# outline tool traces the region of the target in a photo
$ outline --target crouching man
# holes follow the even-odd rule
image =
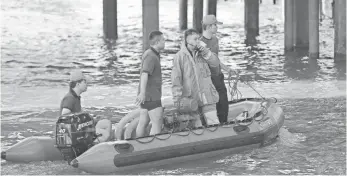
[[[82,111],[81,102],[81,96],[80,96],[82,93],[87,91],[87,81],[83,73],[79,70],[76,70],[72,72],[71,71],[70,76],[69,90],[68,92],[64,97],[61,102],[60,107],[60,111],[59,116],[64,115],[72,113],[78,113]],[[99,116],[99,117],[93,119],[96,124],[95,128],[96,132],[96,133],[99,137],[95,139],[95,143],[108,141],[113,139],[112,126],[111,122],[109,119],[103,118]]]

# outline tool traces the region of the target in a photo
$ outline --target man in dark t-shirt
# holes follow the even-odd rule
[[[81,102],[81,96],[80,96],[82,93],[87,91],[87,82],[86,78],[83,73],[79,70],[76,70],[70,73],[70,75],[69,92],[65,95],[60,104],[60,107],[59,116],[71,113],[78,113],[82,111]],[[104,142],[113,139],[112,126],[110,119],[97,117],[98,118],[94,118],[94,120],[96,124],[95,129],[96,129],[96,133],[100,135],[94,142]]]
[[[219,95],[219,101],[216,105],[218,118],[219,118],[220,123],[224,123],[227,122],[229,108],[228,101],[227,90],[224,81],[224,75],[221,70],[222,69],[226,71],[230,74],[231,73],[236,73],[232,69],[226,66],[222,63],[220,61],[220,66],[218,67],[210,67],[212,81]],[[202,24],[203,30],[203,34],[200,40],[202,41],[204,46],[205,44],[207,48],[208,48],[214,53],[218,55],[219,49],[219,43],[218,38],[214,35],[216,34],[218,29],[217,25],[222,24],[224,24],[218,21],[214,15],[206,15],[203,19]]]
[[[140,106],[141,109],[139,122],[137,126],[136,132],[136,136],[139,137],[145,136],[144,135],[146,127],[150,120],[152,123],[152,127],[149,135],[159,134],[161,132],[163,121],[163,109],[161,101],[162,91],[162,77],[160,59],[160,51],[165,48],[165,39],[162,32],[158,31],[152,31],[149,36],[150,48],[146,50],[143,54],[141,63],[140,78],[140,84],[138,88],[138,95],[136,99],[136,104]]]
[[[81,99],[80,95],[87,90],[87,84],[86,79],[82,72],[78,70],[71,72],[70,75],[69,92],[66,94],[61,102],[60,107],[60,115],[62,115],[70,113],[76,113],[81,112],[82,108],[81,107]]]

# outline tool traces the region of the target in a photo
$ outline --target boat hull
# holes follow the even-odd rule
[[[48,136],[33,136],[35,137],[30,137],[25,139],[14,145],[7,150],[2,152],[1,154],[1,158],[8,161],[15,162],[24,162],[45,161],[50,161],[63,160],[63,157],[58,149],[54,147],[55,143],[55,139],[52,138]]]
[[[219,154],[228,151],[238,151],[247,149],[249,147],[259,147],[265,142],[276,137],[280,128],[284,122],[284,115],[282,109],[276,104],[269,102],[267,105],[268,113],[261,120],[255,121],[251,124],[247,126],[240,126],[236,124],[232,124],[221,126],[174,133],[161,134],[155,137],[147,137],[136,139],[113,141],[101,143],[94,146],[73,161],[71,165],[87,172],[99,174],[113,173],[129,169],[145,167],[153,164],[158,165],[178,161],[187,160]],[[45,161],[64,160],[58,149],[54,147],[55,139],[48,137],[30,137],[16,144],[6,151],[2,153],[2,158],[8,161],[17,162]],[[230,102],[229,111],[229,120],[233,120],[237,115],[246,110],[251,111],[255,107],[259,107],[259,101],[246,100],[236,103]],[[137,113],[132,113],[132,119],[134,120]],[[124,132],[117,132],[123,136]],[[124,129],[130,131],[135,129]],[[131,125],[127,125],[133,128]]]
[[[154,136],[135,139],[124,140],[102,143],[96,145],[74,160],[72,166],[87,172],[97,174],[104,174],[115,173],[131,169],[149,166],[156,166],[163,163],[195,159],[199,157],[209,156],[228,151],[237,151],[251,147],[258,147],[277,136],[279,130],[283,124],[284,118],[282,108],[271,102],[268,106],[268,114],[259,120],[254,122],[247,126],[241,126],[237,124],[233,124],[181,132],[175,133],[162,134],[155,137]],[[237,105],[231,110],[231,114],[236,113]],[[237,111],[240,112],[246,110],[240,107]],[[252,110],[252,105],[247,108]],[[246,101],[243,103],[255,103]]]

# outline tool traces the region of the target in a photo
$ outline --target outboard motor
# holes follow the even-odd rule
[[[83,153],[93,146],[93,142],[96,137],[95,123],[92,117],[87,113],[77,113],[75,114],[71,114],[60,116],[57,121],[56,126],[56,143],[55,147],[59,149],[63,156],[65,160],[69,162]]]

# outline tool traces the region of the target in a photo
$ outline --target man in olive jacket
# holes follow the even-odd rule
[[[182,43],[180,51],[177,52],[173,60],[173,66],[171,78],[172,84],[172,88],[173,100],[176,105],[183,97],[195,99],[198,103],[199,109],[204,116],[207,125],[220,124],[217,114],[216,108],[216,104],[219,100],[219,96],[217,91],[212,82],[211,77],[210,67],[219,67],[219,60],[216,55],[208,49],[200,45],[200,36],[197,30],[191,29],[187,29],[184,34],[184,40]],[[202,126],[201,120],[196,118],[195,123],[195,127]]]

